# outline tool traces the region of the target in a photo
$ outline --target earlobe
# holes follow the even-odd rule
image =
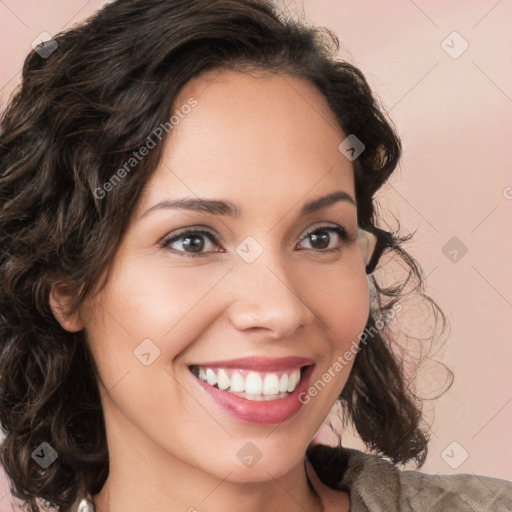
[[[52,312],[59,323],[64,329],[70,332],[74,332],[82,330],[85,327],[78,313],[68,314],[69,305],[71,302],[71,297],[67,290],[66,285],[61,281],[53,284],[49,296],[49,301]]]

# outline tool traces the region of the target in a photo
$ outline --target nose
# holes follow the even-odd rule
[[[230,293],[235,295],[229,309],[229,317],[232,324],[241,331],[252,329],[269,331],[273,339],[284,339],[292,336],[301,327],[311,324],[316,317],[307,304],[307,297],[303,296],[307,290],[304,284],[291,277],[289,271],[283,263],[269,255],[270,251],[265,251],[257,260],[249,264],[244,262],[238,262],[237,268],[232,273],[229,285]]]

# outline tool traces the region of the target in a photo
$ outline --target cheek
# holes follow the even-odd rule
[[[344,350],[344,347],[351,344],[353,340],[359,341],[358,336],[363,332],[368,318],[370,305],[368,281],[363,265],[357,262],[342,271],[338,272],[330,270],[326,271],[324,275],[317,275],[315,280],[310,282],[309,296],[314,298],[312,306],[316,315],[320,318],[328,331],[331,347],[337,351]]]
[[[315,430],[320,428],[322,422],[327,418],[344,387],[352,369],[359,344],[359,336],[364,332],[369,312],[369,297],[368,280],[363,268],[358,265],[354,265],[351,272],[346,272],[344,277],[332,275],[328,281],[325,275],[323,281],[330,284],[325,286],[322,295],[322,300],[318,297],[315,313],[320,319],[320,324],[324,326],[324,332],[328,341],[323,344],[316,374],[310,383],[310,387],[298,398],[308,407],[313,407],[311,414],[320,419],[314,426]]]
[[[350,272],[345,272],[343,277],[330,276],[330,280],[323,280],[330,285],[325,286],[321,301],[318,300],[316,312],[325,328],[325,334],[328,340],[324,345],[319,363],[317,379],[321,381],[316,387],[313,382],[310,396],[316,404],[322,404],[322,414],[327,414],[344,387],[352,368],[360,341],[360,337],[366,326],[370,307],[368,280],[363,267],[355,263]],[[322,392],[325,386],[327,392]]]
[[[202,330],[207,328],[216,312],[215,305],[207,297],[228,269],[208,265],[204,266],[170,263],[160,259],[151,264],[139,262],[134,257],[133,261],[125,261],[122,265],[122,272],[114,272],[110,281],[104,291],[98,297],[91,320],[86,328],[93,350],[97,351],[100,362],[105,359],[105,369],[110,373],[116,368],[116,374],[132,366],[134,362],[141,363],[136,358],[139,351],[150,352],[150,356],[160,365],[177,355],[187,347],[189,342],[199,336]]]
[[[337,295],[327,307],[326,313],[329,317],[332,330],[338,335],[337,339],[341,349],[347,341],[358,340],[358,336],[362,333],[366,325],[369,313],[369,296],[366,278],[362,278],[344,287],[343,293]]]

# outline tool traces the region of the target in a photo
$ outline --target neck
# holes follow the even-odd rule
[[[219,461],[184,460],[188,452],[187,447],[181,447],[185,456],[179,458],[148,441],[148,437],[136,429],[131,429],[130,435],[126,435],[126,430],[131,428],[124,422],[118,431],[118,425],[111,423],[107,429],[107,438],[109,454],[109,475],[101,491],[93,499],[96,512],[139,512],[144,509],[159,512],[185,511],[190,512],[240,512],[260,512],[267,509],[276,512],[323,512],[320,498],[308,482],[304,458],[298,460],[294,467],[288,468],[279,465],[283,457],[275,453],[275,463],[264,457],[249,469],[245,468],[237,457],[229,457],[225,450],[219,449]],[[129,448],[121,440],[127,438],[131,440]],[[123,429],[126,436],[121,436]]]

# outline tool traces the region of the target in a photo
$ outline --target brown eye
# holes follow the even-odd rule
[[[216,242],[215,237],[210,232],[202,230],[188,230],[171,236],[165,240],[161,246],[162,249],[168,249],[174,251],[172,252],[184,253],[188,256],[194,257],[203,255],[211,251],[202,252],[207,244],[204,239],[208,239],[212,243]],[[179,241],[182,245],[182,250],[171,249],[171,245]]]
[[[204,256],[212,252],[220,252],[207,249],[208,244],[207,240],[214,245],[218,245],[216,237],[208,231],[202,230],[186,230],[166,238],[161,245],[161,248],[186,257]],[[327,252],[340,249],[341,243],[338,242],[334,247],[330,247],[333,239],[337,236],[343,241],[347,240],[348,236],[346,230],[339,226],[323,226],[310,231],[300,242],[309,239],[312,245],[311,249],[318,252]],[[177,243],[181,244],[181,249],[170,247]]]
[[[333,237],[332,233],[335,233],[343,242],[348,238],[346,230],[339,226],[324,226],[315,229],[307,234],[303,240],[309,239],[312,246],[312,249],[322,251],[339,249],[341,244],[339,243],[332,247],[330,247]]]

